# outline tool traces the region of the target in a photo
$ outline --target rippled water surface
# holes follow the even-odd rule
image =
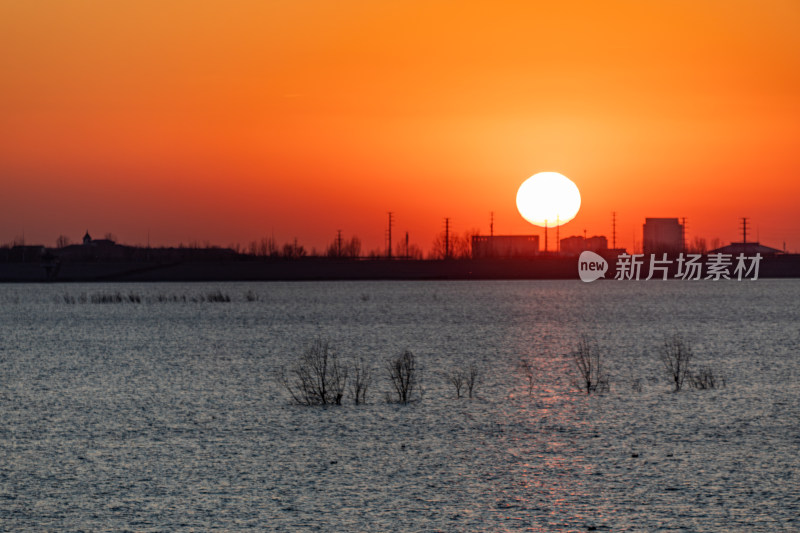
[[[419,282],[1,285],[0,290],[0,530],[104,531],[245,530],[314,531],[800,531],[800,281],[759,280],[755,282]],[[365,405],[310,407],[293,405],[278,376],[317,338],[329,339],[343,358],[364,357],[374,375]],[[657,354],[664,337],[678,332],[693,344],[697,366],[709,366],[726,387],[673,393]],[[602,346],[611,391],[587,396],[574,388],[575,373],[568,355],[583,334]],[[420,361],[424,395],[410,405],[387,404],[386,360],[409,348]],[[481,370],[475,398],[457,398],[447,375],[474,362]],[[521,360],[535,369],[529,385]]]

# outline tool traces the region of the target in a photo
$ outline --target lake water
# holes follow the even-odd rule
[[[0,531],[164,531],[191,530],[370,531],[800,531],[800,280],[760,280],[737,282],[413,282],[1,285],[0,290]],[[280,381],[281,370],[293,364],[315,338],[327,339],[343,358],[363,357],[373,371],[366,405],[315,407],[294,405]],[[657,354],[665,338],[678,332],[693,344],[697,366],[709,366],[726,387],[674,393]],[[588,395],[577,390],[571,352],[583,334],[599,344],[609,376],[610,391]],[[420,361],[423,396],[406,406],[388,402],[387,359],[409,348]],[[480,379],[473,398],[457,398],[447,375],[472,363],[479,365]],[[530,385],[520,363],[524,360],[536,371]]]

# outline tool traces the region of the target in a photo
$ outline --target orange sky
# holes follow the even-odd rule
[[[27,243],[53,244],[60,233],[78,241],[87,228],[95,237],[111,232],[124,242],[167,245],[197,241],[226,245],[272,235],[282,242],[296,237],[308,247],[323,248],[337,233],[360,236],[367,251],[383,246],[388,211],[395,212],[395,236],[409,231],[411,241],[428,250],[448,216],[455,231],[489,231],[489,212],[495,212],[495,233],[540,233],[516,212],[515,190],[529,176],[544,169],[564,173],[578,185],[584,201],[577,217],[561,228],[560,234],[611,234],[611,211],[617,211],[618,245],[631,247],[647,216],[688,217],[688,235],[738,241],[739,216],[747,216],[764,244],[800,252],[800,4],[795,0],[543,2],[241,0],[59,1],[1,0],[0,5],[0,244],[24,236]]]

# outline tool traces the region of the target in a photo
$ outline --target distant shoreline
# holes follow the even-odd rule
[[[48,279],[44,265],[39,263],[0,263],[0,282],[202,282],[225,281],[330,281],[353,280],[544,280],[578,280],[577,257],[539,257],[512,259],[390,260],[384,259],[349,260],[322,258],[307,258],[291,260],[237,260],[150,262],[137,261],[77,262],[66,262],[59,265],[57,273]],[[800,278],[800,254],[788,254],[762,259],[758,278]],[[613,279],[615,274],[613,261],[609,260],[609,270],[605,279]]]

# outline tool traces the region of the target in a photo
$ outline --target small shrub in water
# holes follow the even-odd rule
[[[449,373],[447,377],[448,381],[454,386],[457,398],[461,398],[462,394],[462,389],[465,388],[469,398],[472,398],[474,389],[477,384],[480,373],[478,366],[473,361],[467,368],[454,370]]]
[[[222,291],[216,290],[218,291],[212,292],[207,294],[206,299],[209,302],[217,302],[226,303],[231,301],[230,296],[221,292]]]
[[[366,402],[366,395],[371,382],[371,374],[370,369],[362,357],[352,362],[351,367],[349,381],[349,388],[350,392],[353,396],[353,400],[356,405]]]
[[[527,382],[527,386],[528,394],[532,394],[534,383],[535,385],[535,373],[533,365],[526,359],[522,359],[519,363],[518,367],[520,371],[524,376]]]
[[[690,373],[688,376],[689,382],[692,388],[700,390],[720,388],[725,387],[725,380],[714,375],[713,370],[709,367],[703,367],[695,373]]]

